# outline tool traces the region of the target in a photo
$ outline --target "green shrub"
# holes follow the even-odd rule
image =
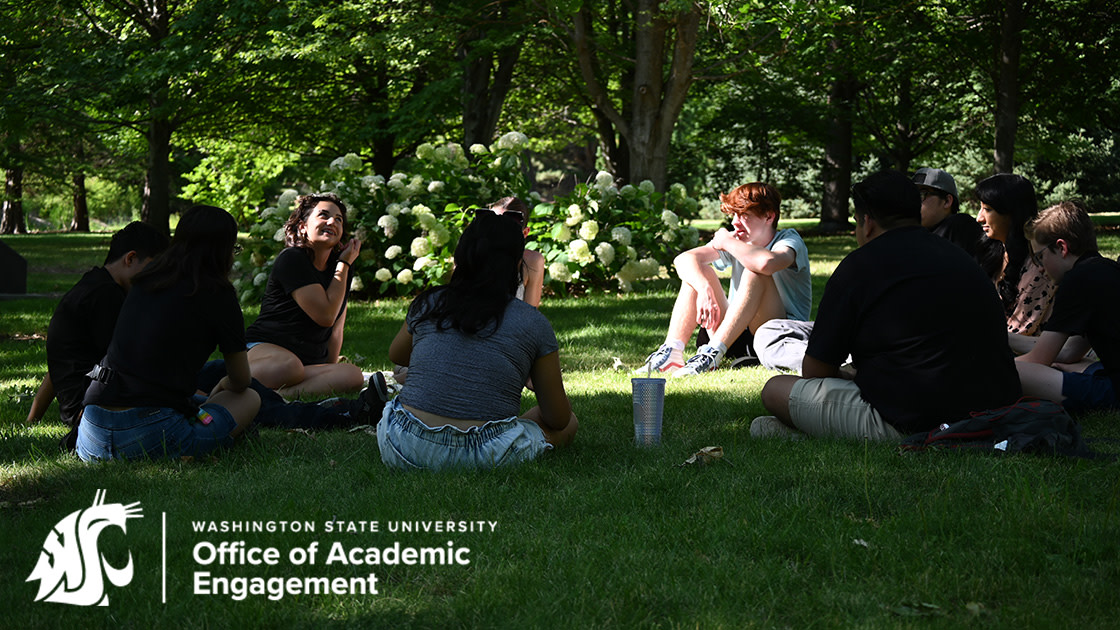
[[[677,183],[664,194],[657,192],[650,181],[618,188],[610,174],[601,171],[591,183],[577,185],[572,193],[545,203],[523,178],[523,148],[529,139],[517,131],[504,134],[490,147],[475,144],[466,152],[459,144],[420,145],[414,157],[388,178],[373,174],[355,153],[334,159],[319,190],[336,192],[348,207],[348,226],[362,242],[355,289],[377,295],[405,295],[446,281],[451,271],[453,251],[471,210],[506,196],[520,196],[530,207],[528,248],[540,251],[547,262],[546,285],[559,292],[613,286],[629,292],[636,281],[657,276],[677,252],[697,245],[698,232],[681,221],[696,216],[698,203]],[[283,225],[289,216],[299,192],[286,189],[275,206],[263,210],[249,233],[253,238],[235,268],[235,283],[245,304],[261,295],[274,257],[283,248]]]

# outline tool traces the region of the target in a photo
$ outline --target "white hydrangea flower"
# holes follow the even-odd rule
[[[572,237],[570,228],[565,224],[561,224],[555,238],[558,242],[565,243],[570,241]]]
[[[436,155],[436,148],[430,143],[423,143],[417,147],[416,152],[417,159],[430,160]]]
[[[278,200],[277,207],[280,209],[288,208],[294,204],[296,198],[299,196],[297,191],[293,189],[285,189],[281,194]]]
[[[643,192],[649,194],[655,192],[655,186],[651,180],[646,179],[639,183],[639,189]]]
[[[273,236],[273,240],[277,242],[284,242],[286,237],[286,232],[284,227],[282,226],[275,232]]]
[[[422,256],[417,258],[413,265],[413,271],[421,271],[426,267],[436,264],[433,260],[427,256]]]
[[[445,186],[444,182],[436,180],[432,180],[428,185],[428,192],[433,194],[438,193],[444,190]]]
[[[497,146],[502,149],[508,149],[512,150],[517,149],[524,145],[528,142],[528,137],[523,133],[515,131],[512,131],[501,136],[497,142]]]
[[[408,176],[404,173],[398,172],[394,172],[390,177],[390,181],[404,181]]]
[[[253,285],[259,287],[263,285],[267,282],[268,278],[268,274],[263,272],[257,274],[253,279]]]
[[[675,198],[682,199],[687,197],[687,193],[686,189],[684,185],[678,182],[671,185],[669,191],[671,196]]]
[[[640,262],[642,274],[640,277],[645,278],[657,276],[660,272],[660,263],[655,259],[651,257],[648,257],[641,260]]]
[[[431,244],[426,237],[415,237],[411,243],[410,248],[410,252],[412,256],[417,257],[425,256],[431,253]]]
[[[351,282],[351,290],[360,292],[364,290],[364,283],[360,275],[354,275],[354,276]]]
[[[392,273],[389,269],[382,267],[384,268],[379,268],[375,274],[375,277],[378,281],[385,282],[389,281],[392,277]]]
[[[556,261],[549,265],[548,270],[550,277],[554,280],[562,282],[569,282],[572,280],[572,276],[566,264],[562,262]]]
[[[638,278],[640,274],[641,267],[640,263],[634,260],[629,260],[622,266],[616,274],[616,276],[620,281],[629,283]]]
[[[470,153],[476,155],[480,155],[488,153],[489,149],[484,144],[475,143],[470,146]]]
[[[243,261],[238,260],[233,263],[232,267],[232,271],[237,272],[241,271],[242,270],[244,266],[242,262]]]
[[[364,243],[368,240],[369,233],[365,225],[360,225],[354,230],[353,237]]]
[[[394,173],[394,177],[390,179],[387,183],[388,187],[394,190],[400,191],[406,188],[406,184],[403,179],[399,179],[395,177]]]
[[[267,220],[279,213],[278,208],[274,207],[269,207],[260,212],[259,216],[263,220]]]
[[[593,220],[588,220],[581,225],[579,232],[580,237],[588,241],[593,241],[599,233],[599,227],[597,222]]]
[[[661,218],[662,222],[668,227],[674,229],[680,226],[680,220],[677,214],[668,209],[662,210]]]
[[[630,230],[624,226],[618,226],[611,229],[611,239],[623,246],[630,246],[632,235]]]
[[[366,175],[361,178],[361,183],[363,187],[368,188],[372,187],[376,182],[376,175]]]
[[[596,186],[600,188],[605,188],[610,187],[615,182],[612,174],[606,171],[599,171],[596,176],[595,179]]]
[[[413,279],[413,270],[405,268],[401,270],[396,277],[397,282],[404,284],[408,284],[412,283]]]
[[[567,208],[568,216],[564,223],[568,226],[575,226],[582,222],[584,217],[581,209],[578,204],[572,204]]]
[[[618,278],[620,290],[625,293],[631,292],[633,290],[632,283],[629,281]]]
[[[608,242],[603,241],[599,243],[595,248],[595,253],[601,264],[605,267],[609,266],[613,261],[615,257],[615,251],[612,245]]]
[[[530,199],[536,202],[540,202],[542,198],[539,192],[535,191],[531,191],[529,195]]]
[[[620,195],[624,198],[629,200],[634,198],[637,193],[637,189],[633,186],[629,184],[625,184],[620,190]]]
[[[413,213],[423,229],[428,230],[434,230],[439,224],[438,220],[431,212],[417,212],[414,207]]]
[[[402,213],[402,208],[400,204],[396,203],[391,203],[386,207],[386,211],[389,215],[396,216]]]
[[[398,245],[392,245],[386,249],[384,256],[388,260],[392,260],[396,258],[403,253],[403,249]]]
[[[678,235],[676,230],[671,229],[667,230],[660,235],[663,241],[669,244],[672,244],[676,242]]]
[[[363,164],[362,160],[356,153],[349,153],[334,160],[330,165],[331,170],[357,170],[362,168]]]
[[[572,260],[583,266],[593,261],[593,256],[586,241],[582,239],[575,239],[569,245],[569,252]]]
[[[441,224],[437,223],[431,230],[428,237],[434,247],[441,247],[446,244],[447,244],[450,239],[450,233],[447,227]]]
[[[627,259],[632,260],[636,260],[638,257],[638,253],[636,249],[631,246],[627,246],[626,250],[627,254]]]
[[[387,214],[380,217],[377,223],[378,227],[382,229],[387,238],[392,238],[399,227],[399,221],[396,217]]]

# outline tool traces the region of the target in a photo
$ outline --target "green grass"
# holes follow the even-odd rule
[[[438,474],[394,474],[382,467],[373,435],[263,431],[229,452],[207,461],[87,465],[55,449],[63,428],[55,422],[23,426],[29,402],[18,397],[35,386],[45,369],[43,336],[55,299],[0,301],[0,540],[6,628],[465,627],[832,628],[991,628],[1116,627],[1116,592],[1120,584],[1120,465],[1114,462],[938,453],[900,455],[893,446],[840,441],[751,440],[746,428],[763,410],[757,395],[770,373],[751,367],[668,384],[663,444],[653,449],[633,448],[629,374],[611,369],[614,357],[633,367],[662,340],[673,295],[670,289],[648,294],[545,300],[541,307],[558,332],[566,385],[582,425],[573,447],[511,470]],[[144,517],[102,534],[101,550],[113,566],[122,566],[131,551],[136,575],[126,588],[109,587],[109,606],[86,608],[33,601],[39,582],[26,582],[50,529],[68,513],[88,506],[98,488],[107,489],[107,502],[141,502]],[[324,555],[327,547],[446,546],[469,547],[467,566],[326,566],[260,566],[200,566],[191,556],[196,544],[234,540],[287,551],[318,541]],[[205,569],[218,576],[335,577],[378,575],[379,595],[292,596],[278,602],[192,594],[192,575]],[[405,300],[353,303],[344,352],[366,368],[388,368],[385,348],[404,316]],[[195,534],[190,521],[314,521],[316,533]],[[494,533],[392,534],[387,524],[400,521],[497,521]],[[850,236],[810,239],[817,299],[828,268],[854,245]],[[17,242],[36,268],[72,236],[50,235]],[[1120,417],[1112,413],[1083,419],[1088,436],[1120,438]],[[694,451],[713,444],[724,447],[726,460],[703,468],[677,467]],[[324,521],[378,521],[383,531],[363,534],[326,533]],[[161,603],[161,519],[167,514],[167,604]],[[99,263],[92,243],[78,267]],[[1105,441],[1094,446],[1115,453],[1119,448]]]

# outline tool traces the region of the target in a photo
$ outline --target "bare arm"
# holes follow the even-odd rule
[[[524,301],[535,308],[539,308],[543,289],[544,271],[545,269],[543,256],[539,252],[532,250],[525,250],[523,257],[525,265],[525,275],[524,282],[525,286]]]
[[[750,243],[743,240],[738,236],[739,232],[730,232],[722,229],[712,239],[712,246],[718,250],[726,251],[737,260],[748,270],[758,274],[770,276],[777,272],[789,267],[796,262],[796,254],[792,249],[785,247],[772,251],[763,246]]]
[[[304,312],[321,327],[329,327],[333,325],[345,298],[348,282],[349,268],[357,257],[361,246],[357,239],[352,239],[343,250],[335,266],[331,283],[325,289],[319,284],[306,285],[293,291],[292,297]]]
[[[1083,359],[1091,348],[1087,339],[1079,335],[1069,337],[1053,362],[1058,363],[1075,363]],[[1010,347],[1017,356],[1029,353],[1036,345],[1040,337],[1023,335],[1016,333],[1008,333]]]
[[[390,360],[397,365],[406,366],[410,365],[410,360],[412,348],[412,337],[407,328],[407,324],[402,324],[401,328],[390,344],[389,353]]]
[[[31,408],[25,422],[28,424],[34,424],[42,419],[51,403],[55,397],[55,390],[48,372],[44,377],[34,397]]]
[[[251,381],[251,373],[246,351],[242,351],[223,354],[227,375],[220,380],[211,393],[211,395],[220,391],[230,391],[236,393],[241,393],[247,389]]]
[[[337,363],[341,352],[343,341],[345,323],[348,307],[344,307],[342,312],[338,319],[334,324],[331,335],[327,343],[327,355],[325,363]]]
[[[553,352],[537,359],[533,364],[530,370],[530,375],[534,385],[543,424],[549,428],[560,432],[567,427],[572,417],[572,409],[564,388],[562,379],[558,352]]]
[[[839,366],[833,365],[819,360],[809,355],[805,355],[803,359],[802,370],[802,377],[807,378],[830,378],[841,377]]]
[[[1057,359],[1067,341],[1071,337],[1067,334],[1053,331],[1044,331],[1038,338],[1031,349],[1026,353],[1016,358],[1017,361],[1039,364],[1049,366]],[[1075,358],[1074,361],[1078,360],[1083,357],[1088,348],[1087,342],[1080,356]]]

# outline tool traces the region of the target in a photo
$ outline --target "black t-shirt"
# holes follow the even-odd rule
[[[281,346],[292,352],[306,365],[325,363],[327,356],[327,347],[333,328],[320,326],[308,316],[293,298],[292,293],[299,288],[313,284],[320,284],[325,290],[332,281],[339,256],[337,252],[332,252],[325,270],[320,271],[314,267],[311,258],[304,249],[292,247],[283,250],[276,257],[261,304],[260,314],[246,332],[248,342],[266,342]],[[346,294],[335,321],[340,317],[347,302],[353,269],[348,267],[348,274]]]
[[[126,290],[114,281],[109,272],[102,267],[96,267],[85,273],[78,283],[63,296],[55,310],[49,325],[46,345],[49,374],[59,403],[60,417],[64,423],[74,425],[80,420],[83,407],[82,401],[90,381],[87,374],[106,354],[118,317],[126,296]]]
[[[245,351],[244,320],[233,286],[203,288],[193,295],[194,279],[184,278],[170,288],[152,293],[142,286],[135,286],[130,290],[122,308],[104,363],[114,374],[108,383],[92,382],[85,397],[85,404],[125,407],[159,407],[188,408],[190,398],[195,392],[198,373],[216,347],[224,354]]]
[[[952,213],[930,231],[935,235],[948,240],[965,250],[970,255],[974,255],[977,244],[983,234],[983,230],[978,222],[972,217],[966,214]]]
[[[927,430],[941,423],[968,418],[969,412],[1009,405],[1021,396],[1021,388],[1006,334],[1006,323],[995,287],[965,251],[919,227],[905,227],[888,231],[849,254],[838,266],[826,286],[805,354],[831,365],[840,365],[850,353],[857,371],[855,380],[863,397],[888,422],[905,434]]]
[[[1051,314],[1042,330],[1085,336],[1101,361],[1104,371],[1113,381],[1115,389],[1120,392],[1120,263],[1102,257],[1096,252],[1081,256],[1070,270],[1066,272],[1058,286]]]

